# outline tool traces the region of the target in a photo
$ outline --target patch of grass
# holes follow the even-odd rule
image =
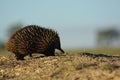
[[[80,63],[74,64],[75,69],[78,70],[80,69],[93,67],[98,66],[94,63],[86,63],[82,62]]]
[[[84,52],[86,52],[98,54],[105,54],[115,56],[120,56],[120,48],[98,48],[96,49],[89,49]]]
[[[0,57],[2,56],[6,56],[13,55],[11,53],[5,50],[1,50],[0,53]]]
[[[90,49],[85,48],[81,49],[70,49],[70,50],[68,49],[65,51],[69,53],[67,54],[71,54],[69,55],[73,54],[77,54],[88,53],[99,54],[103,54],[115,56],[120,56],[120,48],[98,48]]]

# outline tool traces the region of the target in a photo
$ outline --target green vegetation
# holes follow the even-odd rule
[[[14,55],[9,53],[5,51],[2,51],[0,54],[0,80],[120,80],[120,49],[106,48],[108,49],[90,49],[82,50],[84,49],[76,50],[66,50],[66,52],[67,54],[63,56],[59,56],[41,57],[35,57],[40,55],[34,55],[34,58],[26,57],[25,56],[26,60],[20,61],[15,60]],[[86,54],[83,54],[84,53]],[[102,54],[104,55],[101,55]]]

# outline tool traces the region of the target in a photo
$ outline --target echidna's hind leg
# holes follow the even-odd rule
[[[20,53],[15,53],[15,56],[17,60],[25,60],[23,55],[18,54]]]

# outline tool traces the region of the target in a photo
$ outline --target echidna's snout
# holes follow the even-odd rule
[[[66,56],[66,54],[63,49],[60,48],[59,50],[63,53],[61,53],[62,56]]]
[[[64,50],[60,48],[59,50],[63,53],[65,53]]]

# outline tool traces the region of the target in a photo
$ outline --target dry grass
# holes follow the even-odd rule
[[[119,53],[118,50],[112,52],[111,50],[110,56],[111,54],[112,56],[107,57],[106,58],[106,54],[109,55],[108,53],[104,52],[104,50],[103,49],[103,53],[105,53],[105,56],[97,56],[94,54],[91,55],[93,56],[86,54],[87,55],[80,54],[78,54],[83,52],[79,52],[79,50],[76,51],[69,51],[68,50],[68,54],[64,56],[57,56],[34,58],[36,57],[32,58],[26,57],[26,60],[22,61],[16,61],[12,55],[7,54],[7,52],[1,52],[3,53],[0,58],[0,80],[120,80],[120,57],[117,57],[116,55],[119,55],[117,52]],[[89,52],[90,51],[90,55],[92,53],[97,53],[97,51],[95,50],[92,51],[89,50],[85,52]],[[69,55],[70,52],[73,53]],[[115,55],[115,56],[116,57],[112,57],[114,56]]]

